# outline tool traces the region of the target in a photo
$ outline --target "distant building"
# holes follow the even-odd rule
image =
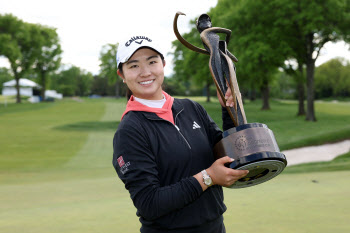
[[[34,82],[28,79],[20,79],[19,82],[20,94],[21,96],[25,96],[32,97],[28,100],[31,102],[39,102],[40,100],[40,92],[41,86]],[[10,81],[3,83],[2,95],[5,96],[12,96],[17,95],[16,84],[16,80],[10,80]],[[45,98],[63,99],[63,95],[60,93],[58,93],[54,90],[46,90],[45,93]]]
[[[46,98],[50,98],[61,99],[63,98],[63,94],[59,93],[58,94],[56,90],[46,90],[45,93]]]
[[[36,92],[40,90],[41,86],[34,82],[28,79],[21,79],[19,80],[20,94],[22,96],[28,96],[30,97],[36,94],[33,92]],[[10,80],[10,81],[3,83],[2,95],[5,96],[10,96],[17,95],[16,84],[16,80]]]

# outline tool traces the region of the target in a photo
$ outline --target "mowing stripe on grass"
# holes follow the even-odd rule
[[[81,169],[104,168],[113,170],[112,162],[113,147],[112,143],[114,134],[117,128],[117,120],[115,119],[120,119],[122,112],[119,110],[121,103],[117,102],[107,102],[105,105],[105,113],[98,122],[116,122],[110,125],[114,127],[104,131],[98,132],[90,132],[87,139],[85,143],[78,153],[69,160],[63,167],[67,169],[72,169],[77,168]]]

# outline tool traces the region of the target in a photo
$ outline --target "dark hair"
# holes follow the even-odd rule
[[[126,96],[127,100],[129,100],[132,94],[133,94],[131,90],[127,87],[127,84],[126,87]],[[122,65],[125,63],[120,63],[118,67],[119,70],[122,75],[123,75],[123,70]],[[153,50],[159,54],[164,65],[165,60],[163,55],[157,51],[153,49],[151,50]]]
[[[126,86],[126,96],[127,100],[129,100],[132,94],[133,94],[131,90],[129,89],[127,85]],[[119,70],[122,75],[123,75],[123,71],[122,66],[123,63],[120,63],[118,67]]]

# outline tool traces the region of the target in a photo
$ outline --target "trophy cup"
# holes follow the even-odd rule
[[[207,14],[202,14],[197,20],[197,27],[205,49],[202,49],[191,44],[184,39],[178,31],[177,22],[179,15],[186,15],[180,12],[177,12],[174,19],[174,32],[179,41],[188,48],[199,53],[210,55],[209,66],[214,83],[223,102],[226,106],[225,94],[229,86],[234,100],[234,107],[225,106],[232,120],[235,127],[224,131],[222,140],[217,143],[214,148],[214,154],[216,159],[226,156],[233,158],[235,160],[227,166],[233,169],[240,170],[249,170],[248,175],[235,182],[230,188],[244,188],[263,183],[275,177],[283,171],[287,164],[286,156],[282,152],[281,154],[273,133],[265,124],[259,123],[247,123],[241,96],[236,78],[235,67],[233,61],[238,62],[237,58],[226,49],[230,39],[231,31],[228,29],[216,27],[212,27],[211,20]],[[226,35],[225,40],[220,40],[218,33],[222,33]]]

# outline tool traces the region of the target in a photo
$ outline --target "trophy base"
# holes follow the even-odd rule
[[[231,186],[228,188],[244,188],[260,184],[269,180],[275,177],[281,173],[284,169],[286,165],[286,161],[284,160],[284,156],[282,153],[272,152],[266,152],[262,153],[258,153],[250,156],[251,157],[256,157],[252,161],[245,163],[242,165],[240,160],[232,162],[228,167],[237,170],[249,170],[248,175],[242,178],[237,181]]]
[[[275,177],[283,171],[287,164],[286,156],[280,152],[272,131],[264,124],[256,123],[251,123],[249,124],[244,124],[228,130],[223,133],[223,139],[214,146],[214,154],[217,159],[225,156],[229,156],[235,160],[226,166],[236,170],[249,170],[248,175],[235,182],[230,188],[244,188],[263,183]]]

